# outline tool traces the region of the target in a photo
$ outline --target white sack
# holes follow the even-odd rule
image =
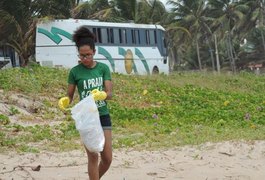
[[[77,130],[79,131],[81,138],[82,141],[86,147],[90,152],[99,152],[103,151],[104,146],[105,142],[104,133],[100,122],[98,109],[92,96],[93,95],[89,95],[74,106],[71,110],[72,117],[75,121],[75,125]]]

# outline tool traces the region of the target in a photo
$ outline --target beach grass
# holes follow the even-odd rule
[[[167,75],[155,75],[149,76],[112,74],[113,88],[113,99],[108,101],[113,125],[113,148],[153,149],[180,146],[189,144],[193,145],[208,142],[217,142],[231,140],[265,140],[265,99],[264,95],[265,83],[265,76],[242,72],[236,74],[226,73],[217,74],[210,72],[174,72]],[[58,109],[57,104],[58,99],[66,94],[68,70],[64,69],[33,66],[25,68],[13,68],[0,71],[0,85],[2,104],[8,104],[9,112],[0,111],[0,151],[13,150],[24,152],[39,152],[43,150],[64,151],[82,148],[79,135],[75,128],[74,122],[71,118],[70,112],[63,112]],[[34,104],[31,108],[23,107],[10,97],[15,94],[35,101],[38,106]],[[27,110],[32,116],[21,113],[20,108]],[[74,103],[78,102],[77,92]]]

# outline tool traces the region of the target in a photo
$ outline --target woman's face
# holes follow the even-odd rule
[[[84,46],[79,47],[79,55],[78,55],[82,64],[83,64],[87,67],[92,67],[94,66],[94,62],[93,57],[95,53],[95,50],[91,49],[92,48],[88,45],[84,45]]]

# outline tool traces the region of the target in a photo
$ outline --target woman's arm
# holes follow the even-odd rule
[[[108,80],[105,80],[104,83],[104,88],[106,89],[104,89],[107,95],[106,100],[108,100],[112,99],[112,81]]]
[[[76,85],[72,84],[69,84],[68,86],[68,90],[67,94],[70,99],[70,104],[72,102],[75,91]]]

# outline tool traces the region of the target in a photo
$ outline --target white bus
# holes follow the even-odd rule
[[[66,19],[64,20],[55,20],[39,23],[36,29],[36,61],[40,63],[41,66],[61,67],[70,68],[78,64],[79,60],[77,54],[77,50],[73,41],[72,40],[72,34],[77,28],[84,25],[94,33],[96,37],[96,53],[94,57],[95,60],[107,64],[110,68],[111,72],[115,72],[125,74],[137,74],[141,75],[157,73],[169,74],[169,67],[168,56],[165,39],[164,28],[159,25],[138,24],[130,23],[116,23],[102,22],[90,20],[70,19]]]

